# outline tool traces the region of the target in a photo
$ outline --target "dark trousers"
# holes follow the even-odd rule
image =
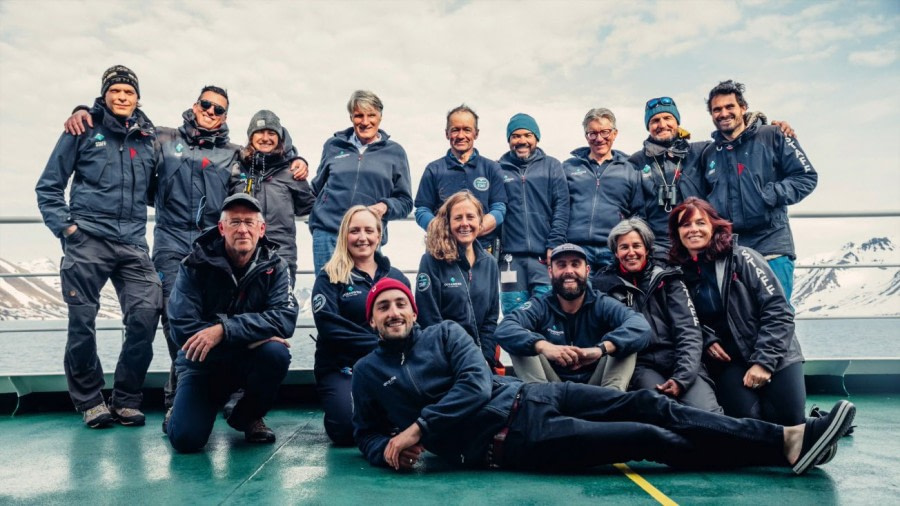
[[[715,377],[718,400],[728,416],[760,419],[782,425],[795,425],[805,422],[805,403],[806,399],[805,382],[803,374],[803,364],[798,362],[774,373],[771,378],[771,382],[758,389],[751,389],[743,386],[743,378],[750,365],[731,354],[732,362],[725,365]]]
[[[165,407],[170,409],[173,405],[177,383],[177,377],[175,367],[175,361],[180,347],[171,339],[171,331],[167,314],[167,309],[169,296],[174,286],[181,262],[184,256],[175,252],[161,252],[153,254],[153,262],[162,286],[163,308],[161,319],[165,339],[171,363],[168,379],[164,387],[164,397]]]
[[[788,465],[783,453],[783,427],[758,420],[732,418],[682,405],[658,393],[646,390],[625,392],[593,386],[567,382],[525,385],[504,446],[503,467],[538,470],[577,469],[633,460],[650,460],[673,466],[696,468],[716,468],[755,465]]]
[[[172,414],[167,426],[168,437],[174,449],[179,452],[192,452],[201,450],[209,440],[218,410],[227,402],[230,394],[240,389],[244,390],[243,397],[237,402],[228,421],[229,425],[243,431],[251,422],[264,416],[274,403],[278,389],[286,375],[291,358],[290,352],[282,343],[268,342],[252,350],[234,350],[226,357],[214,364],[192,363],[186,359],[184,352],[180,352],[176,362],[178,382]]]
[[[712,412],[723,414],[723,409],[718,403],[713,385],[701,376],[697,376],[693,384],[682,392],[681,396],[676,400],[685,405]],[[644,365],[638,364],[634,371],[630,388],[634,390],[646,389],[656,391],[656,387],[669,379],[659,372]]]
[[[68,332],[64,363],[69,392],[76,409],[83,411],[93,407],[103,401],[101,390],[105,385],[102,368],[96,349],[96,317],[99,309],[100,291],[108,280],[112,281],[122,310],[125,336],[115,371],[111,403],[115,407],[139,408],[142,401],[141,389],[153,355],[152,346],[161,307],[160,281],[146,252],[136,246],[114,242],[92,236],[80,229],[64,240],[64,253],[60,270],[63,298],[68,306]]]
[[[351,387],[352,375],[339,371],[335,371],[316,376],[316,387],[324,412],[324,426],[327,434],[335,445],[344,446],[350,446],[354,445],[353,433]]]

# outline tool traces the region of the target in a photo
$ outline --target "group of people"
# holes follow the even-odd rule
[[[176,451],[198,451],[207,444],[218,409],[250,442],[274,442],[275,434],[263,422],[290,365],[289,346],[300,308],[293,296],[298,254],[294,216],[309,215],[316,278],[310,302],[317,331],[314,372],[328,436],[337,445],[357,444],[371,463],[407,470],[425,450],[468,464],[514,468],[581,467],[632,459],[649,459],[681,466],[788,464],[799,474],[832,458],[856,411],[846,400],[814,420],[805,418],[802,363],[789,300],[795,254],[785,208],[812,192],[818,179],[787,123],[767,127],[765,115],[748,112],[742,84],[726,80],[711,90],[707,105],[716,128],[713,141],[691,143],[671,97],[648,100],[644,120],[650,136],[632,157],[611,148],[617,135],[615,115],[606,108],[591,109],[582,120],[587,144],[562,163],[541,151],[538,122],[527,114],[514,114],[506,129],[509,151],[494,162],[477,152],[478,114],[465,104],[447,113],[448,153],[426,167],[414,202],[406,152],[380,128],[383,104],[373,92],[355,91],[346,107],[353,125],[326,141],[315,177],[307,184],[308,168],[276,113],[262,109],[251,118],[244,149],[229,142],[227,91],[206,85],[177,129],[155,128],[138,107],[140,92],[136,75],[124,66],[113,66],[101,78],[101,95],[90,108],[76,108],[35,189],[45,223],[63,243],[62,291],[70,312],[65,367],[71,397],[87,426],[144,425],[140,394],[160,314],[173,365],[166,391],[165,432]],[[96,352],[94,325],[102,286],[111,278],[122,305],[126,334],[109,403],[102,397],[103,374]],[[379,251],[388,239],[387,222],[408,216],[415,206],[415,220],[426,232],[425,250],[413,284]],[[152,259],[144,240],[148,205],[157,210]],[[506,375],[499,349],[508,351],[518,380]]]

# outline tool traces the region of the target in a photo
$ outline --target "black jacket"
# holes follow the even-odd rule
[[[766,261],[758,252],[746,247],[735,246],[731,254],[714,262],[722,300],[727,312],[727,324],[744,360],[750,364],[759,364],[772,373],[793,364],[804,360],[794,329],[794,314],[784,295],[783,289]],[[693,295],[699,284],[699,266],[692,262],[683,266],[685,283]],[[704,332],[704,349],[720,339],[708,332]]]
[[[197,240],[191,253],[182,263],[167,307],[171,328],[170,337],[179,348],[198,331],[219,323],[224,326],[225,336],[224,341],[212,349],[205,362],[187,361],[191,367],[202,368],[246,351],[248,344],[275,336],[289,339],[293,335],[299,311],[298,306],[292,292],[286,263],[275,253],[274,245],[264,237],[260,238],[255,254],[244,276],[238,282],[225,253],[224,240],[217,229],[210,229]]]
[[[365,319],[367,295],[376,281],[386,277],[399,280],[409,287],[409,281],[403,273],[390,265],[388,258],[376,252],[377,270],[373,279],[366,273],[355,268],[351,272],[351,283],[331,283],[326,272],[320,271],[315,280],[311,300],[314,319],[317,331],[314,371],[317,377],[347,367],[352,367],[359,359],[376,348],[378,337]]]
[[[703,347],[703,339],[696,312],[681,275],[681,270],[676,267],[661,267],[650,263],[640,274],[622,273],[619,263],[615,262],[592,279],[593,287],[604,292],[644,315],[652,331],[649,345],[637,355],[637,365],[655,370],[665,377],[673,379],[685,390],[693,384],[699,374],[707,376],[701,362]]]

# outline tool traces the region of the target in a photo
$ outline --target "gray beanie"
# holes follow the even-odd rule
[[[268,110],[261,110],[252,117],[247,131],[248,139],[256,132],[263,130],[273,130],[278,136],[283,141],[284,137],[283,129],[281,125],[279,117],[274,113]]]
[[[101,81],[101,96],[105,97],[106,93],[111,86],[115,84],[126,84],[133,87],[139,100],[140,98],[140,93],[138,79],[135,73],[125,66],[119,65],[115,65],[106,70],[103,75]]]
[[[541,136],[539,128],[535,119],[528,114],[518,113],[510,118],[506,131],[506,137],[508,141],[513,132],[519,129],[525,129],[533,133],[539,142]]]

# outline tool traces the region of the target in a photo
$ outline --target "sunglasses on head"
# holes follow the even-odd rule
[[[669,97],[660,97],[649,100],[646,104],[646,109],[649,110],[655,108],[660,105],[666,106],[675,105],[675,103],[673,99]]]
[[[202,110],[207,111],[211,107],[213,107],[214,114],[218,116],[222,115],[226,113],[227,109],[217,104],[215,104],[208,100],[203,99],[198,101],[199,104]]]

